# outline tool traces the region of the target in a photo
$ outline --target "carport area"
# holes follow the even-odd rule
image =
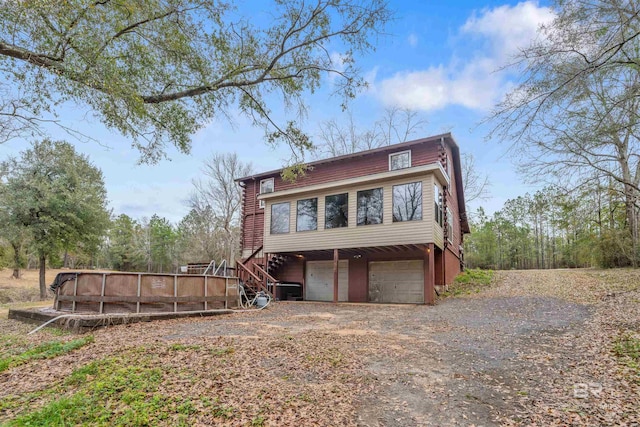
[[[435,266],[436,252],[442,252],[433,244],[413,244],[409,245],[309,251],[276,254],[288,260],[273,275],[278,279],[303,284],[304,299],[308,301],[343,302],[366,302],[404,304],[433,304],[435,300],[435,286],[443,283],[442,266]]]

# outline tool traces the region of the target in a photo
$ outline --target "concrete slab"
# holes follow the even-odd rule
[[[231,314],[235,311],[228,309],[224,309],[201,311],[169,312],[170,313],[127,313],[119,314],[115,313],[107,314],[73,313],[57,311],[50,309],[9,309],[8,318],[25,322],[37,324],[42,324],[59,316],[65,315],[68,316],[51,323],[50,326],[55,326],[78,331],[85,331],[107,326],[132,323],[193,317],[207,317],[227,314]]]

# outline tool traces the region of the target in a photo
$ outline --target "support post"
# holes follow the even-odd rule
[[[140,313],[140,308],[141,288],[141,274],[138,274],[137,281],[137,296],[136,309],[136,313]]]
[[[78,281],[78,277],[77,273],[75,279],[74,284],[74,288],[73,292],[74,298],[72,304],[72,313],[75,313],[76,309],[76,304],[77,304],[76,300],[77,294]]]
[[[435,304],[435,278],[434,245],[435,244],[431,243],[427,245],[424,256],[424,298],[425,304],[431,305]]]
[[[339,274],[339,258],[338,249],[334,249],[334,258],[333,256],[334,264],[334,278],[333,283],[334,287],[333,291],[333,302],[336,303],[338,302],[338,296]]]
[[[174,275],[174,313],[178,311],[177,308],[177,297],[178,293],[177,288],[177,275]]]
[[[101,314],[103,313],[104,303],[105,290],[106,282],[106,274],[103,274],[102,277],[101,293],[101,297],[99,307],[99,313]]]
[[[204,309],[205,311],[208,310],[208,303],[206,299],[208,296],[208,285],[207,276],[204,276],[204,290],[203,294],[205,298],[204,305]]]

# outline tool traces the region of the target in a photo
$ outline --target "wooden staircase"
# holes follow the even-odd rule
[[[275,274],[280,267],[285,264],[288,258],[288,257],[282,255],[277,254],[270,256],[270,257],[267,263],[267,270],[271,275],[275,275]]]
[[[246,294],[249,298],[253,297],[257,293],[261,291],[268,293],[271,297],[275,299],[274,291],[276,290],[273,285],[279,281],[272,275],[286,261],[286,257],[279,255],[274,255],[269,258],[266,269],[264,264],[257,263],[256,255],[262,251],[262,245],[248,257],[242,261],[237,261],[237,270],[238,276],[245,289]]]

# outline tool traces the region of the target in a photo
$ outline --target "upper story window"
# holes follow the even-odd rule
[[[448,208],[446,209],[447,221],[447,228],[446,226],[447,232],[447,239],[449,242],[453,243],[453,216],[452,211]]]
[[[381,224],[383,221],[383,188],[377,188],[375,189],[359,191],[357,193],[357,225]]]
[[[420,182],[397,185],[393,186],[393,190],[392,194],[393,198],[393,222],[398,222],[418,220],[422,220],[422,183]]]
[[[348,193],[341,194],[333,195],[325,197],[325,229],[348,227]]]
[[[411,167],[411,150],[401,152],[389,154],[389,170],[394,171],[392,170],[397,170]]]
[[[274,178],[269,178],[260,181],[260,193],[258,194],[263,194],[270,193],[274,192]],[[259,205],[260,209],[265,207],[265,203],[264,199],[259,201]]]
[[[308,231],[317,230],[317,225],[318,215],[317,210],[318,198],[311,198],[297,201],[296,230],[297,231]]]
[[[451,177],[453,172],[451,158],[447,154],[446,159],[446,171],[448,176]]]
[[[290,213],[290,202],[271,204],[271,221],[270,228],[271,234],[280,234],[289,233]]]
[[[443,225],[442,199],[441,191],[437,184],[434,187],[434,196],[435,222],[441,226]]]

